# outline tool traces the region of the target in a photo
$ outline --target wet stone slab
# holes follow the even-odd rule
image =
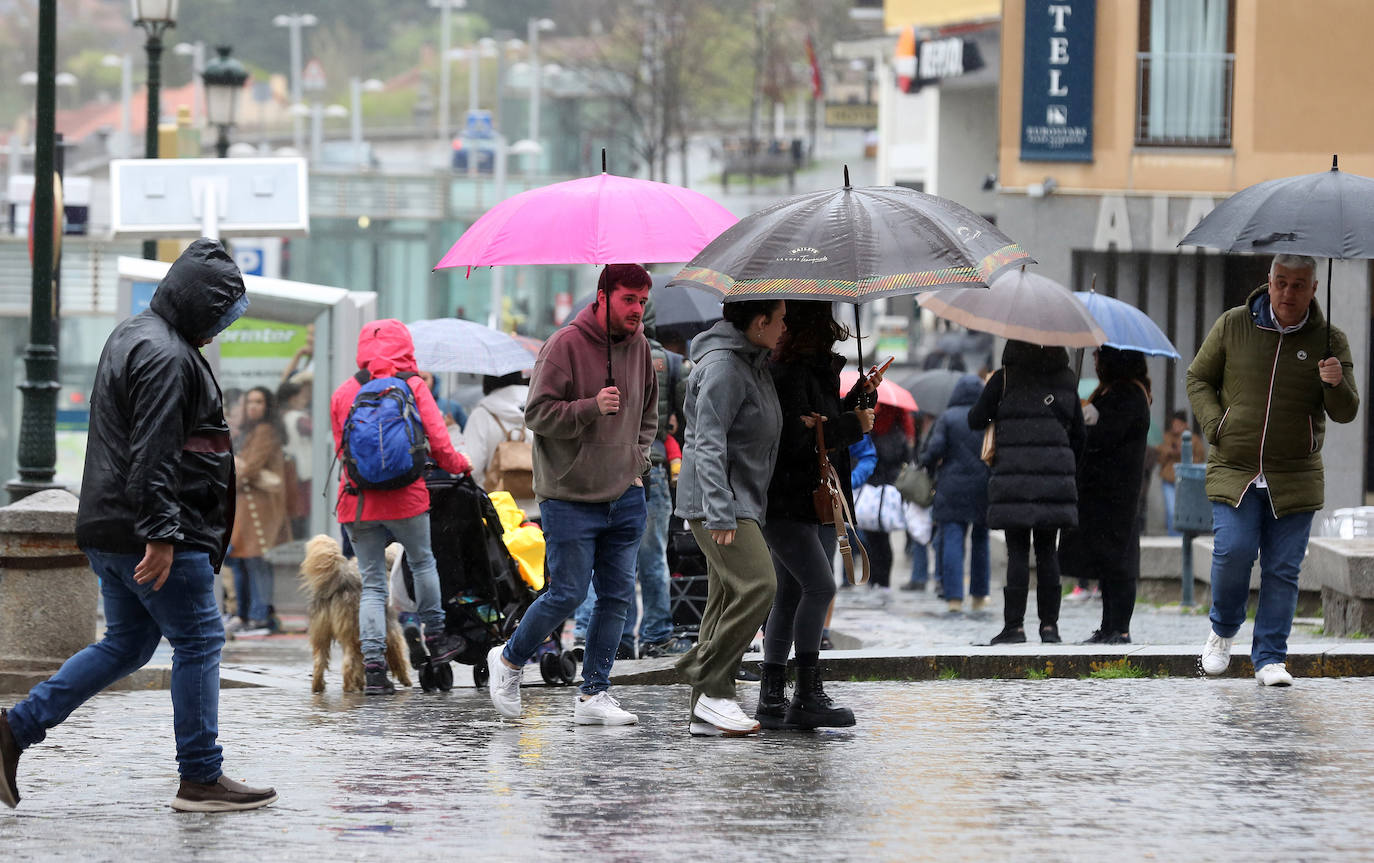
[[[275,784],[283,798],[268,810],[232,815],[175,815],[167,806],[176,785],[166,693],[134,692],[100,695],[21,760],[21,809],[0,811],[0,846],[5,860],[139,860],[377,859],[548,860],[1042,860],[1159,859],[1253,860],[1262,835],[1264,859],[1345,860],[1368,854],[1367,825],[1374,814],[1374,680],[1311,678],[1287,690],[1263,690],[1249,680],[1057,680],[836,683],[830,688],[860,716],[856,729],[823,733],[780,733],[746,740],[690,739],[686,732],[687,691],[680,686],[618,687],[624,705],[642,715],[638,728],[576,728],[570,724],[572,689],[526,687],[528,718],[518,723],[499,722],[482,691],[463,688],[444,695],[410,692],[385,700],[275,688],[224,692],[221,725],[229,775]],[[741,687],[746,708],[753,708],[754,688]]]

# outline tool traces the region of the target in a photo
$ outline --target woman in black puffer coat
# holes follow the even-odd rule
[[[996,449],[988,489],[988,528],[1004,530],[1008,555],[1003,630],[991,640],[993,644],[1025,642],[1024,618],[1029,586],[1029,556],[1033,541],[1037,568],[1037,605],[1041,642],[1061,642],[1057,625],[1061,598],[1056,546],[1057,530],[1078,525],[1076,459],[1084,440],[1084,419],[1076,389],[1077,379],[1069,367],[1067,351],[1061,347],[1042,347],[1019,341],[1009,341],[1003,353],[1003,367],[993,374],[967,417],[970,429],[981,430],[994,420]]]

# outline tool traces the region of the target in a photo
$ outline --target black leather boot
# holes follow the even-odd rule
[[[786,723],[785,718],[790,703],[786,693],[786,665],[765,662],[761,664],[761,678],[758,702],[754,716],[763,729],[776,730],[794,730],[795,726]]]
[[[452,661],[466,650],[468,646],[468,642],[461,634],[444,632],[436,635],[425,634],[425,643],[429,656],[429,660],[432,664],[439,665]]]
[[[1003,587],[1004,599],[1004,628],[990,640],[993,645],[1013,643],[1021,643],[1025,642],[1024,623],[1025,611],[1028,599],[1028,587]]]
[[[1062,600],[1062,596],[1059,582],[1056,577],[1051,584],[1048,579],[1037,583],[1037,609],[1042,643],[1060,643],[1057,626]],[[1051,638],[1046,637],[1047,632],[1051,633]]]
[[[795,692],[785,714],[784,721],[800,728],[835,727],[849,727],[855,725],[855,718],[851,709],[835,706],[832,700],[825,692],[817,666],[798,666]]]

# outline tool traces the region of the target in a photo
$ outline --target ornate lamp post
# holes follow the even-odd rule
[[[217,128],[216,155],[220,158],[226,158],[229,146],[228,130],[235,124],[239,98],[249,74],[241,63],[230,56],[231,46],[216,46],[218,56],[210,61],[202,74],[206,96],[206,110],[208,121]]]
[[[175,26],[179,0],[131,0],[133,23],[145,31],[147,38],[145,45],[148,61],[147,88],[148,93],[145,138],[145,158],[157,158],[159,154],[158,133],[160,118],[160,64],[163,47],[162,38],[164,33]],[[146,239],[143,245],[144,258],[150,260],[156,259],[156,239]]]

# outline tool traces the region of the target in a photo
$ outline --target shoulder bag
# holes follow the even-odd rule
[[[985,430],[980,454],[981,460],[991,467],[994,463],[996,454],[995,421],[990,421]],[[1003,390],[1002,395],[1005,399],[1008,371],[1004,366],[1003,370]]]
[[[847,526],[853,526],[853,517],[843,493],[839,478],[828,458],[823,429],[824,422],[817,415],[815,423],[820,481],[818,487],[813,493],[813,501],[819,522],[823,525],[833,525],[836,531],[837,543],[844,563],[847,580],[852,584],[868,584],[870,567],[868,555],[860,543],[858,550],[862,564],[862,579],[856,579],[853,557]]]

